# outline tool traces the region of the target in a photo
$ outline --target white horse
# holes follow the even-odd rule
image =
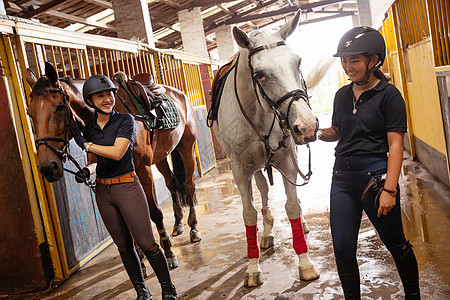
[[[299,69],[301,58],[287,47],[284,41],[297,27],[300,15],[299,11],[293,19],[288,22],[276,33],[254,31],[248,35],[237,27],[233,28],[233,35],[240,49],[236,67],[230,72],[225,84],[216,121],[212,124],[214,131],[231,163],[232,172],[242,198],[244,223],[246,227],[248,263],[244,283],[245,287],[253,287],[262,284],[262,276],[259,264],[259,250],[257,238],[257,213],[253,201],[251,180],[254,176],[262,197],[263,232],[261,248],[268,248],[274,246],[272,229],[274,220],[268,205],[268,185],[262,169],[272,166],[282,173],[287,199],[285,208],[292,227],[294,249],[299,258],[299,271],[301,280],[314,280],[320,276],[308,255],[306,242],[302,225],[302,213],[295,184],[299,172],[307,182],[309,175],[303,176],[297,166],[295,144],[306,144],[315,140],[318,128],[318,121],[309,108],[305,82]]]

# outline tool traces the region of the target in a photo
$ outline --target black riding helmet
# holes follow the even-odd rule
[[[355,27],[344,34],[338,44],[337,51],[333,56],[336,57],[342,57],[360,54],[365,54],[372,58],[373,54],[378,56],[378,61],[372,69],[366,71],[367,77],[366,82],[360,83],[362,82],[355,83],[361,85],[367,83],[370,74],[380,67],[381,67],[385,60],[386,46],[383,36],[376,30],[367,26],[362,26],[360,27]]]
[[[99,109],[94,105],[92,101],[87,101],[90,100],[92,95],[99,92],[112,90],[115,93],[117,89],[112,82],[107,76],[103,75],[93,75],[87,79],[83,85],[83,96],[84,100],[89,106],[93,107],[96,111],[100,113],[105,114],[104,112]]]

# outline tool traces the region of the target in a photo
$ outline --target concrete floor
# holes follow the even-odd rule
[[[334,261],[329,224],[329,195],[334,143],[315,142],[311,145],[312,153],[313,176],[309,184],[298,189],[303,211],[311,231],[308,237],[311,257],[320,273],[320,278],[311,282],[303,282],[298,279],[297,258],[293,250],[290,225],[284,210],[285,197],[280,174],[275,172],[275,183],[270,192],[270,205],[276,222],[274,226],[275,244],[273,249],[261,251],[261,266],[264,284],[256,288],[244,288],[243,283],[247,265],[245,233],[242,217],[242,209],[237,188],[233,182],[228,160],[219,161],[216,168],[196,180],[199,226],[203,239],[200,243],[193,244],[189,242],[188,226],[185,225],[185,233],[172,239],[174,252],[178,258],[180,266],[171,271],[172,278],[181,299],[343,299]],[[450,299],[450,250],[449,235],[450,189],[438,182],[418,163],[405,159],[401,181],[403,221],[407,238],[413,243],[419,266],[422,299]],[[123,268],[115,246],[111,245],[75,273],[61,286],[50,291],[13,297],[8,299],[135,299],[135,292]],[[358,256],[361,276],[361,288],[363,299],[404,299],[402,286],[391,256],[381,243],[368,220],[364,215],[360,231]],[[155,299],[160,299],[160,288],[155,276],[148,266],[149,276],[146,281]],[[167,202],[161,206],[169,232],[173,223],[171,204]],[[256,192],[256,205],[259,210],[262,205]],[[307,154],[303,148],[299,157],[306,159]],[[262,219],[260,215],[258,227],[262,230]]]

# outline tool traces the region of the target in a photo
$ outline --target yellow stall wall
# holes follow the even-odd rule
[[[409,70],[407,70],[407,84],[408,96],[410,104],[410,113],[412,124],[412,129],[413,135],[444,155],[446,155],[446,146],[444,136],[444,132],[436,77],[436,73],[432,49],[432,44],[430,40],[425,40],[412,46],[407,51],[409,66]]]

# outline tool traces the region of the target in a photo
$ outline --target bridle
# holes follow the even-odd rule
[[[68,125],[72,117],[72,114],[68,104],[68,95],[63,89],[59,88],[48,89],[48,92],[53,93],[59,93],[63,96],[64,110],[65,117],[64,124],[63,137],[56,137],[48,136],[36,139],[35,142],[37,153],[39,153],[39,146],[44,145],[51,149],[64,163],[69,154],[68,150],[69,142],[69,134]],[[64,144],[61,150],[57,149],[48,143],[48,141],[53,141],[60,142],[64,143]]]
[[[255,73],[251,61],[252,56],[257,53],[263,50],[271,49],[280,46],[286,46],[285,41],[279,41],[279,42],[261,46],[255,48],[250,51],[248,55],[248,63],[250,70],[255,93],[258,101],[262,105],[258,94],[260,94],[267,104],[272,110],[276,118],[282,126],[282,128],[290,128],[289,119],[289,113],[293,102],[302,99],[307,103],[308,107],[310,107],[309,101],[309,97],[307,93],[306,86],[304,79],[302,78],[305,89],[296,89],[288,92],[277,100],[275,101],[270,98],[264,90]],[[289,98],[291,98],[286,115],[278,110],[279,106]]]
[[[69,149],[69,143],[70,139],[69,130],[69,125],[73,117],[68,101],[69,97],[62,87],[57,88],[51,88],[47,90],[50,93],[58,93],[63,96],[64,112],[64,122],[63,137],[46,136],[35,140],[37,155],[39,154],[39,146],[44,145],[54,152],[62,162],[65,162],[67,158],[73,163],[78,170],[83,170],[79,164],[74,157],[70,154]],[[53,146],[48,143],[48,141],[62,142],[63,144],[62,149],[57,149]],[[95,188],[95,182],[87,178],[84,183],[91,188]],[[76,175],[76,172],[66,168],[62,168],[66,171],[72,174]]]
[[[309,151],[308,172],[305,176],[296,163],[292,145],[289,138],[290,136],[289,130],[290,126],[289,121],[289,113],[293,102],[302,99],[307,103],[308,107],[310,107],[309,100],[304,79],[302,78],[305,89],[296,89],[288,92],[277,100],[275,101],[268,96],[261,84],[258,80],[251,62],[252,56],[256,53],[267,49],[271,49],[280,46],[287,46],[283,40],[278,42],[267,45],[259,46],[249,51],[248,58],[248,64],[250,71],[255,93],[259,104],[262,106],[259,96],[260,94],[275,116],[268,134],[263,136],[259,131],[256,126],[246,113],[239,98],[237,88],[237,67],[239,59],[236,60],[234,79],[234,88],[236,97],[241,111],[246,119],[265,146],[267,157],[266,156],[265,169],[268,174],[270,184],[273,185],[272,165],[271,161],[276,152],[282,148],[288,148],[289,150],[290,157],[298,174],[303,178],[304,182],[300,184],[291,181],[282,171],[278,169],[284,178],[292,184],[298,186],[302,186],[308,183],[312,174],[311,167],[311,151],[309,145],[306,145]],[[283,133],[283,137],[278,143],[278,148],[272,148],[269,143],[270,134],[271,134],[274,126],[275,120],[277,120]],[[285,115],[279,110],[279,106],[284,102],[291,98],[286,115]]]

